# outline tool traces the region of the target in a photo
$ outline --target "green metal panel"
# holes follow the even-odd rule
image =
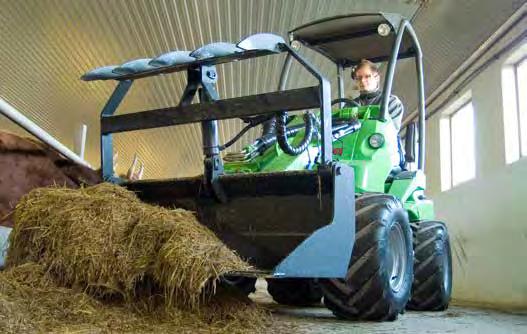
[[[361,124],[361,128],[355,135],[352,145],[347,145],[349,151],[344,150],[341,162],[342,161],[353,167],[355,171],[355,182],[356,192],[384,192],[384,183],[394,165],[397,165],[399,159],[397,149],[397,135],[392,123],[388,121],[383,122],[375,119],[379,111],[378,106],[371,106],[365,110]],[[376,133],[383,135],[385,139],[383,145],[377,149],[372,148],[368,142],[371,135]]]
[[[408,211],[410,221],[430,220],[434,220],[435,218],[433,202],[430,200],[421,200],[417,202],[409,201],[403,203],[403,207]]]
[[[424,197],[424,191],[426,187],[426,178],[423,172],[418,170],[412,178],[405,178],[401,179],[395,178],[391,183],[387,192],[400,199],[408,213],[411,221],[426,220],[434,219],[434,209],[433,202]]]
[[[402,202],[406,202],[415,191],[422,190],[426,189],[426,178],[423,172],[418,170],[413,178],[406,179],[401,179],[395,178],[392,183],[391,187],[389,189],[388,193],[393,195],[400,199]]]

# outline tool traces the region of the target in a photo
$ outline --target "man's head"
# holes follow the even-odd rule
[[[356,81],[357,86],[361,93],[368,93],[377,91],[379,89],[380,81],[380,77],[378,69],[376,65],[368,60],[363,59],[352,71],[351,78]]]

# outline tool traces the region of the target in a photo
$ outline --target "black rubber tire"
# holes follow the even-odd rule
[[[410,296],[413,274],[413,263],[412,232],[409,224],[407,212],[403,208],[399,200],[390,195],[370,193],[356,198],[356,238],[346,279],[335,279],[319,280],[324,296],[324,303],[337,317],[352,320],[371,320],[378,321],[387,320],[392,321],[396,319],[399,313],[404,312],[406,304]],[[392,227],[399,229],[401,237],[401,257],[405,263],[401,268],[401,280],[396,292],[392,288],[390,282],[398,277],[392,277],[391,264],[392,258],[389,252],[389,238]]]
[[[412,289],[412,296],[407,306],[408,310],[431,311],[442,311],[447,309],[450,301],[452,289],[452,265],[451,252],[448,231],[444,223],[437,221],[424,221],[416,223],[411,223],[414,235],[414,279]]]
[[[256,277],[240,276],[227,275],[220,278],[220,283],[222,284],[234,287],[238,290],[243,294],[247,296],[252,293],[256,291],[255,287],[257,279]]]
[[[268,285],[267,289],[269,293],[277,303],[285,305],[296,306],[310,306],[320,304],[322,297],[322,292],[318,284],[313,279],[295,278],[287,278],[275,279],[271,278],[266,280]]]

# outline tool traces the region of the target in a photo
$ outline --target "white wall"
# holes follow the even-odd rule
[[[455,302],[476,304],[507,309],[527,309],[527,158],[523,158],[510,165],[505,164],[504,137],[504,126],[502,108],[501,69],[508,56],[505,56],[494,62],[476,77],[457,96],[471,90],[475,122],[476,178],[441,193],[439,152],[440,144],[439,121],[441,117],[440,111],[427,121],[427,161],[428,195],[434,200],[436,208],[436,216],[447,223],[451,236],[454,278],[453,297]]]

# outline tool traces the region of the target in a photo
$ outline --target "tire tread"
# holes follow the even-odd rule
[[[383,266],[380,259],[386,251],[387,241],[381,237],[381,232],[388,224],[384,218],[387,212],[394,212],[402,217],[407,230],[407,241],[411,247],[411,230],[409,226],[407,214],[402,205],[394,196],[380,193],[378,194],[369,194],[357,198],[355,203],[356,213],[356,238],[348,272],[345,280],[337,279],[321,280],[321,286],[324,293],[324,303],[337,317],[346,319],[359,320],[395,320],[400,312],[404,310],[406,302],[409,298],[411,279],[408,280],[407,289],[402,305],[394,305],[393,301],[386,297],[381,273]],[[409,261],[411,267],[413,261]],[[410,273],[413,268],[409,268]]]
[[[411,310],[426,311],[438,311],[447,309],[450,301],[452,280],[451,269],[452,269],[450,247],[448,232],[445,224],[438,221],[421,221],[423,222],[412,223],[412,227],[414,235],[414,250],[415,254],[414,271],[414,279],[412,287],[412,296],[406,307]],[[449,264],[449,268],[444,268],[444,260],[445,255]],[[444,279],[448,280],[446,290],[444,284]],[[450,270],[446,273],[445,270]]]

